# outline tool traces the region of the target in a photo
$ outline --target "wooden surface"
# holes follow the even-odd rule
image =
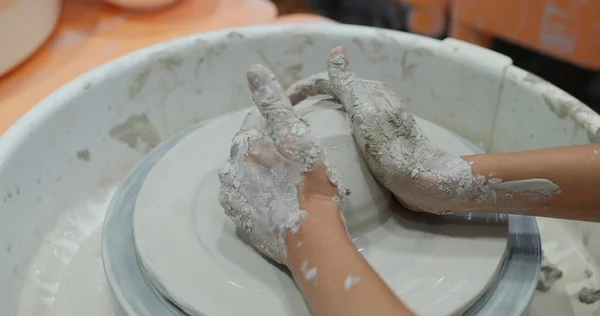
[[[458,0],[453,2],[452,17],[453,24],[451,36],[463,40],[468,40],[471,36],[486,35],[503,39],[523,46],[533,50],[579,66],[585,69],[596,71],[600,70],[600,1],[581,1],[563,0],[541,1],[506,0],[500,1],[482,1]]]
[[[61,19],[54,33],[37,52],[17,68],[0,78],[0,135],[16,120],[40,100],[70,80],[90,70],[119,56],[156,43],[194,33],[238,26],[274,23],[277,16],[277,9],[270,1],[262,0],[181,0],[176,4],[158,11],[146,12],[135,12],[125,10],[103,3],[99,0],[65,0]]]
[[[493,38],[498,38],[576,65],[585,69],[600,71],[600,0],[590,1],[556,0],[549,1],[535,0],[427,0],[393,0],[409,5],[411,9],[408,22],[410,31],[426,35],[441,36],[446,30],[448,16],[451,16],[449,26],[449,36],[489,48]]]

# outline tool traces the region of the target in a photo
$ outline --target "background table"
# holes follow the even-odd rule
[[[137,12],[123,9],[103,3],[99,0],[64,0],[62,15],[55,31],[42,47],[22,64],[7,74],[0,78],[0,135],[23,114],[43,98],[70,80],[114,58],[159,42],[195,33],[239,26],[274,23],[277,17],[277,9],[269,0],[182,0],[171,6],[157,11]]]

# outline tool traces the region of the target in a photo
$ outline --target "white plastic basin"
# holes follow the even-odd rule
[[[140,158],[159,143],[192,124],[251,105],[245,75],[247,65],[260,62],[272,69],[284,85],[325,69],[327,53],[335,45],[345,45],[358,73],[366,78],[383,81],[406,100],[410,110],[415,114],[449,129],[490,151],[499,152],[586,143],[599,138],[600,117],[580,102],[557,88],[512,65],[511,59],[495,52],[451,39],[441,41],[403,33],[363,27],[319,24],[252,27],[201,34],[161,43],[122,57],[81,76],[41,101],[0,138],[0,295],[0,315],[43,315],[44,306],[61,301],[61,291],[80,286],[79,297],[71,299],[85,308],[86,300],[98,300],[96,289],[85,290],[86,283],[74,277],[70,269],[85,269],[89,264],[89,275],[101,282],[103,277],[99,261],[84,262],[78,259],[82,252],[99,245],[98,234],[106,208],[115,187]],[[592,240],[600,240],[598,225],[561,223],[560,228],[572,233],[575,241],[584,240],[574,234],[573,225],[589,240],[589,258],[600,258],[600,247]],[[542,236],[556,236],[542,229]]]

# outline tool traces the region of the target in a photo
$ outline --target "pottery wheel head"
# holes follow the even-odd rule
[[[245,109],[213,120],[183,137],[169,140],[157,150],[166,148],[162,157],[153,161],[147,160],[135,170],[146,170],[142,176],[137,172],[130,178],[138,182],[137,193],[127,193],[127,203],[115,202],[114,209],[131,213],[135,252],[147,281],[162,295],[189,315],[239,315],[243,314],[280,315],[311,315],[304,300],[292,279],[275,265],[269,263],[250,245],[244,242],[244,235],[224,213],[217,198],[220,185],[217,173],[227,158],[232,140],[249,110]],[[330,101],[313,99],[297,106],[296,111],[309,125],[324,147],[350,193],[346,202],[345,217],[354,243],[371,265],[410,308],[420,315],[459,314],[470,306],[488,287],[495,278],[503,259],[508,229],[506,222],[469,219],[454,216],[438,217],[418,213],[397,211],[398,205],[371,175],[355,145],[345,112],[339,110],[340,105]],[[458,154],[474,153],[458,136],[429,122],[416,118],[427,137],[445,150]],[[445,300],[423,300],[427,297],[439,297]]]

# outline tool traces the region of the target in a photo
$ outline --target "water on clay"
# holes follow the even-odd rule
[[[113,184],[102,187],[100,192],[78,207],[65,211],[62,217],[53,228],[43,238],[38,253],[28,266],[23,266],[19,273],[25,277],[18,311],[11,315],[26,316],[107,316],[114,315],[109,298],[109,289],[104,274],[101,257],[100,244],[100,236],[104,217],[109,204],[118,184]],[[563,285],[563,277],[549,292],[535,295],[530,315],[543,315],[548,307],[554,311],[554,303],[562,302],[567,304],[559,304],[566,310],[577,309],[574,304],[585,305],[578,302],[576,294],[584,283],[583,279],[590,279],[589,275],[582,272],[580,279],[573,273],[569,274],[569,283],[578,285],[571,287]],[[542,238],[552,231],[552,235],[560,230],[560,236],[565,236],[564,227],[555,220],[550,220],[548,224],[544,220],[541,226]],[[585,247],[574,240],[569,242],[572,247],[585,252]],[[561,288],[565,287],[569,298],[559,290],[557,285]],[[556,246],[554,242],[544,246],[550,248]],[[556,294],[565,299],[558,300]],[[561,257],[567,254],[560,252]],[[542,312],[535,311],[543,308]],[[585,262],[592,262],[589,258]],[[594,264],[592,269],[597,270]],[[586,253],[587,258],[592,257]],[[559,239],[564,242],[564,238]]]

